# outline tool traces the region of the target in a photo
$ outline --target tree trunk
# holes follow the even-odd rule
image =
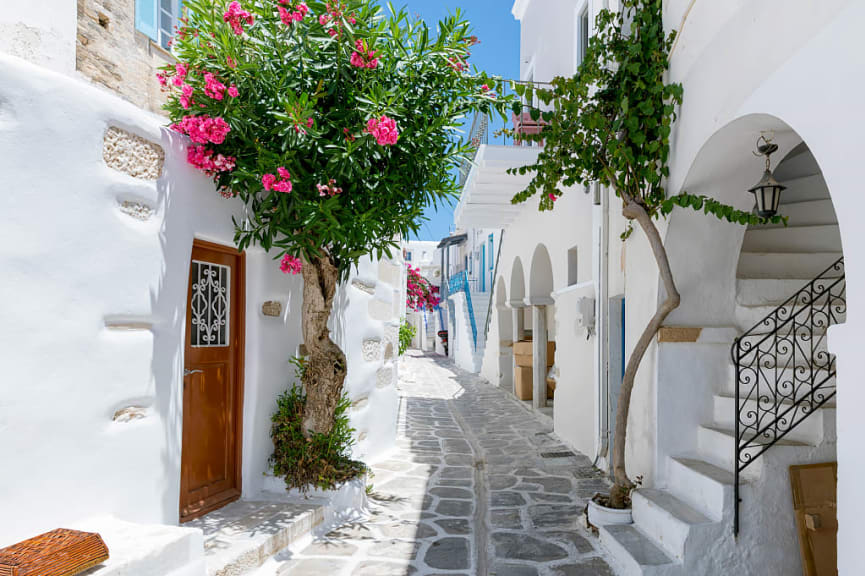
[[[613,450],[614,477],[615,483],[610,494],[610,507],[615,508],[625,508],[625,499],[634,485],[626,473],[625,452],[630,403],[636,374],[646,351],[668,315],[679,306],[680,296],[675,285],[665,247],[663,241],[653,220],[641,205],[630,200],[623,206],[623,215],[630,220],[636,220],[646,235],[650,245],[666,291],[666,297],[644,330],[628,361],[618,399]]]
[[[346,372],[346,359],[344,353],[331,339],[327,324],[330,316],[338,278],[338,270],[326,253],[304,263],[302,275],[304,282],[302,310],[302,325],[304,341],[307,353],[306,366],[303,381],[306,393],[303,428],[308,438],[311,433],[330,433],[334,422],[334,413],[341,394]]]

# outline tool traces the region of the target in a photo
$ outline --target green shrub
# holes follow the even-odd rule
[[[331,490],[343,483],[362,475],[367,471],[366,465],[350,458],[351,448],[354,444],[354,429],[350,426],[348,414],[351,402],[344,393],[336,408],[333,428],[329,434],[313,433],[309,439],[304,436],[302,426],[304,409],[306,397],[301,387],[296,385],[278,397],[276,413],[272,417],[271,435],[275,449],[270,459],[270,464],[275,475],[284,478],[287,489],[297,488],[305,493],[311,487],[324,490]],[[302,359],[292,359],[297,376],[302,375],[305,365]]]
[[[403,355],[410,346],[412,340],[416,334],[417,331],[415,326],[409,323],[404,318],[400,324],[399,333],[399,356]]]

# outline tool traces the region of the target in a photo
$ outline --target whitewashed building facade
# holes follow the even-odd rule
[[[674,128],[668,192],[703,194],[748,211],[755,199],[746,191],[759,180],[765,165],[751,154],[760,135],[770,133],[780,148],[773,158],[774,174],[786,187],[779,212],[790,219],[787,227],[743,227],[681,209],[660,225],[682,300],[642,362],[632,402],[627,451],[630,476],[642,476],[644,488],[634,495],[634,525],[601,530],[601,539],[623,574],[800,574],[802,570],[788,467],[837,461],[838,564],[841,575],[857,575],[865,568],[857,544],[863,505],[855,490],[865,459],[855,444],[865,425],[855,410],[863,393],[855,375],[854,349],[865,319],[859,313],[865,267],[853,249],[862,241],[855,219],[863,207],[856,156],[865,119],[856,101],[862,90],[863,40],[856,24],[865,21],[865,6],[853,0],[736,2],[682,0],[663,3],[665,28],[680,32],[672,51],[669,79],[684,85],[684,101]],[[544,340],[556,341],[552,415],[558,436],[605,467],[623,363],[664,294],[648,244],[638,229],[624,244],[619,238],[626,226],[617,197],[594,186],[567,191],[552,213],[538,213],[535,199],[520,207],[509,201],[528,181],[505,170],[532,162],[538,151],[519,142],[491,142],[480,146],[454,217],[458,230],[504,230],[494,287],[494,311],[480,373],[507,389],[514,387],[513,342],[531,334],[534,342],[534,406],[543,409]],[[598,10],[618,7],[614,0],[516,0],[512,11],[521,24],[521,81],[542,82],[575,73]],[[833,518],[819,529],[834,531]],[[738,507],[738,538],[733,528]]]
[[[3,8],[0,27],[0,180],[6,193],[0,201],[0,297],[0,353],[5,371],[0,383],[0,548],[62,525],[104,531],[114,561],[122,563],[125,551],[149,562],[149,574],[204,575],[201,533],[160,531],[230,502],[285,489],[268,473],[271,419],[278,395],[295,382],[289,359],[300,352],[302,280],[282,274],[273,256],[254,248],[241,255],[234,250],[232,216],[244,221],[243,205],[220,197],[211,181],[186,163],[185,139],[170,131],[147,95],[156,63],[172,58],[134,15],[156,3],[83,1],[55,0],[34,0]],[[371,459],[391,448],[396,436],[398,324],[405,305],[405,274],[400,253],[389,260],[364,261],[338,293],[331,330],[349,359],[346,390],[353,403],[351,422],[357,430],[356,457]],[[196,396],[203,370],[192,358],[208,342],[234,369],[218,397]],[[219,461],[203,463],[222,474],[205,480],[185,476],[183,461],[206,458],[199,443],[205,436]],[[111,87],[111,70],[124,74],[147,64],[147,79],[134,94]],[[225,329],[204,336],[190,319],[210,312],[223,315]],[[211,294],[190,293],[205,275],[226,288],[227,295],[217,307]]]

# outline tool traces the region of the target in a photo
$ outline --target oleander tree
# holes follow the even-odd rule
[[[186,15],[176,33],[173,49],[179,62],[160,71],[159,79],[169,94],[166,107],[174,130],[189,136],[188,161],[213,178],[221,195],[238,198],[248,207],[248,219],[236,223],[236,245],[242,250],[255,243],[273,254],[285,273],[302,274],[304,283],[302,312],[303,338],[308,355],[303,380],[307,396],[303,414],[305,434],[329,433],[346,374],[346,358],[332,339],[327,326],[337,285],[368,254],[380,259],[398,249],[398,240],[419,230],[425,208],[448,201],[460,191],[452,169],[471,151],[456,133],[467,114],[504,112],[510,105],[500,94],[503,82],[469,67],[470,52],[477,39],[459,12],[440,22],[435,30],[389,5],[386,12],[375,0],[300,1],[296,0],[185,0]]]
[[[666,217],[677,207],[691,209],[742,225],[763,223],[767,220],[704,196],[683,193],[669,197],[664,187],[669,171],[670,133],[684,94],[681,85],[664,81],[676,32],[665,33],[662,17],[662,0],[623,0],[620,12],[602,10],[596,18],[596,34],[591,38],[583,61],[573,78],[555,78],[550,89],[536,89],[530,86],[515,86],[515,90],[527,101],[544,103],[531,111],[533,119],[542,121],[541,134],[520,136],[544,145],[534,165],[519,168],[511,172],[532,175],[532,181],[511,200],[516,204],[538,195],[540,211],[553,210],[564,189],[593,181],[612,190],[621,201],[622,213],[629,223],[622,240],[628,239],[636,222],[648,241],[663,283],[664,299],[643,331],[629,358],[618,398],[613,451],[614,484],[608,502],[612,508],[624,508],[634,484],[628,477],[625,462],[626,436],[631,397],[637,371],[646,351],[668,315],[680,305],[680,299],[663,241],[655,222]],[[782,222],[782,217],[773,217],[772,222]]]
[[[414,268],[409,264],[407,264],[407,297],[406,302],[408,310],[417,311],[433,311],[440,305],[439,287],[432,284],[428,279],[421,275],[419,268]]]

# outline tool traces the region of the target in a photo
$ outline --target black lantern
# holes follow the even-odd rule
[[[780,184],[775,178],[771,170],[770,159],[771,154],[778,150],[778,146],[763,134],[757,142],[757,151],[753,153],[758,156],[765,156],[766,168],[763,176],[757,185],[748,190],[755,195],[758,215],[763,218],[771,218],[777,214],[780,203],[781,192],[787,188]]]

